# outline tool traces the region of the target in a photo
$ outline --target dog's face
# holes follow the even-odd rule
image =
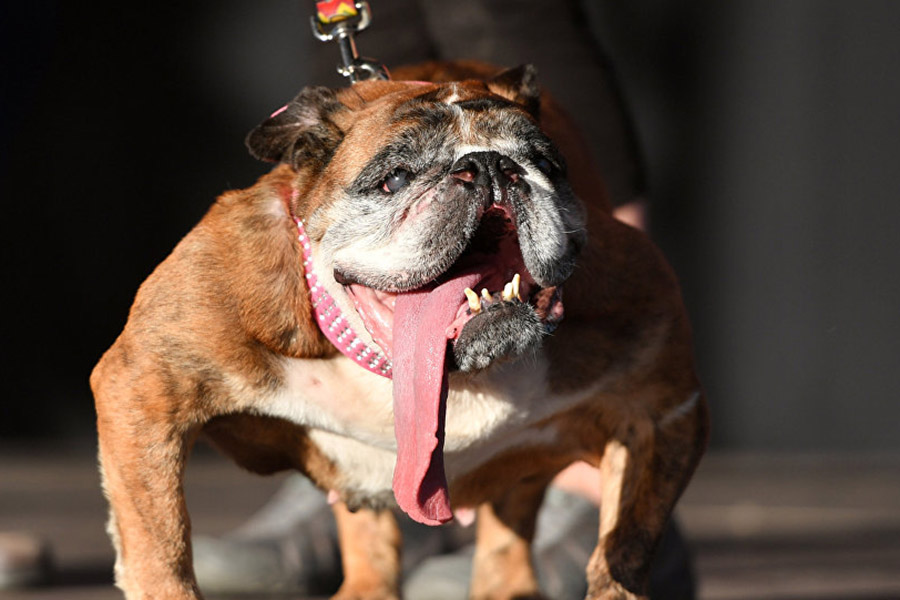
[[[410,480],[412,504],[420,507],[425,522],[445,520],[430,498],[446,486],[434,442],[442,443],[441,389],[446,390],[447,370],[476,372],[534,349],[563,316],[560,287],[573,271],[577,255],[585,239],[583,213],[566,180],[564,161],[537,123],[538,93],[531,68],[519,68],[487,81],[436,85],[411,82],[371,82],[337,93],[319,88],[306,90],[248,136],[248,145],[257,157],[291,163],[305,182],[303,195],[291,209],[306,222],[319,277],[343,310],[394,360],[395,407],[399,452],[395,491],[402,505],[397,478]],[[407,420],[413,431],[402,433],[426,438],[404,464],[401,430]]]

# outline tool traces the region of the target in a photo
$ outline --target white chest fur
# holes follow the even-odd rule
[[[264,401],[263,412],[286,419],[309,428],[311,438],[327,456],[339,466],[347,485],[361,492],[381,493],[390,490],[396,451],[393,423],[392,381],[363,370],[342,356],[325,360],[288,359],[284,361],[285,386],[280,392]],[[551,396],[547,389],[546,362],[534,356],[494,368],[474,378],[457,372],[451,375],[445,423],[445,468],[449,479],[474,469],[501,453],[515,447],[551,443],[557,434],[552,428],[538,429],[535,423],[583,398],[585,394],[574,396]]]

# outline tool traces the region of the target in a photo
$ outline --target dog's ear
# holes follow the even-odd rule
[[[310,165],[320,168],[326,166],[343,138],[343,133],[333,120],[334,114],[347,108],[338,101],[335,91],[324,87],[309,87],[304,89],[288,104],[277,111],[247,135],[245,142],[252,156],[258,159],[271,162],[284,162],[298,169],[302,165]]]
[[[523,105],[535,118],[539,118],[539,110],[541,90],[537,83],[537,70],[532,64],[525,64],[501,72],[486,81],[487,85],[490,91],[505,98]]]

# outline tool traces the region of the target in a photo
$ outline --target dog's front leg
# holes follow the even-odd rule
[[[168,426],[143,420],[129,411],[119,411],[114,415],[106,414],[100,408],[98,421],[101,470],[105,491],[111,506],[108,529],[116,549],[116,582],[129,600],[148,599],[195,600],[201,597],[194,578],[190,542],[190,525],[183,494],[182,482],[188,444],[193,437],[190,433],[175,431]]]
[[[511,490],[500,500],[480,505],[477,514],[477,534],[470,594],[471,600],[520,600],[541,598],[531,559],[531,542],[534,536],[536,519],[549,479],[521,484]]]
[[[691,476],[705,448],[707,425],[706,404],[700,391],[679,395],[684,401],[667,411],[656,421],[644,420],[625,427],[607,441],[599,464],[601,473],[601,502],[599,542],[589,561],[587,569],[588,600],[645,600],[651,559],[677,500]]]
[[[342,501],[332,505],[336,519],[341,550],[344,580],[333,600],[397,600],[399,596],[399,587],[401,564],[401,534],[393,513],[389,510],[378,511],[366,508],[351,512]]]

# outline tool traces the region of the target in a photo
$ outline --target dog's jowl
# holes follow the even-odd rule
[[[297,468],[334,498],[346,574],[339,598],[383,599],[399,597],[399,535],[390,507],[435,527],[475,508],[478,518],[476,561],[469,593],[475,598],[537,597],[539,593],[529,559],[529,545],[544,489],[561,469],[580,459],[600,468],[602,506],[598,542],[586,572],[589,598],[642,598],[650,559],[671,510],[701,456],[707,437],[706,402],[694,372],[690,331],[676,280],[646,236],[612,218],[603,187],[571,125],[537,89],[532,68],[523,67],[493,75],[487,66],[433,66],[406,72],[410,79],[458,79],[452,82],[370,81],[337,91],[309,87],[256,128],[246,139],[253,156],[279,164],[249,189],[225,193],[141,287],[123,332],[97,366],[91,380],[96,400],[103,482],[111,507],[109,530],[117,550],[116,579],[128,598],[199,599],[191,563],[190,530],[181,481],[190,447],[201,435],[244,467],[261,473]]]

